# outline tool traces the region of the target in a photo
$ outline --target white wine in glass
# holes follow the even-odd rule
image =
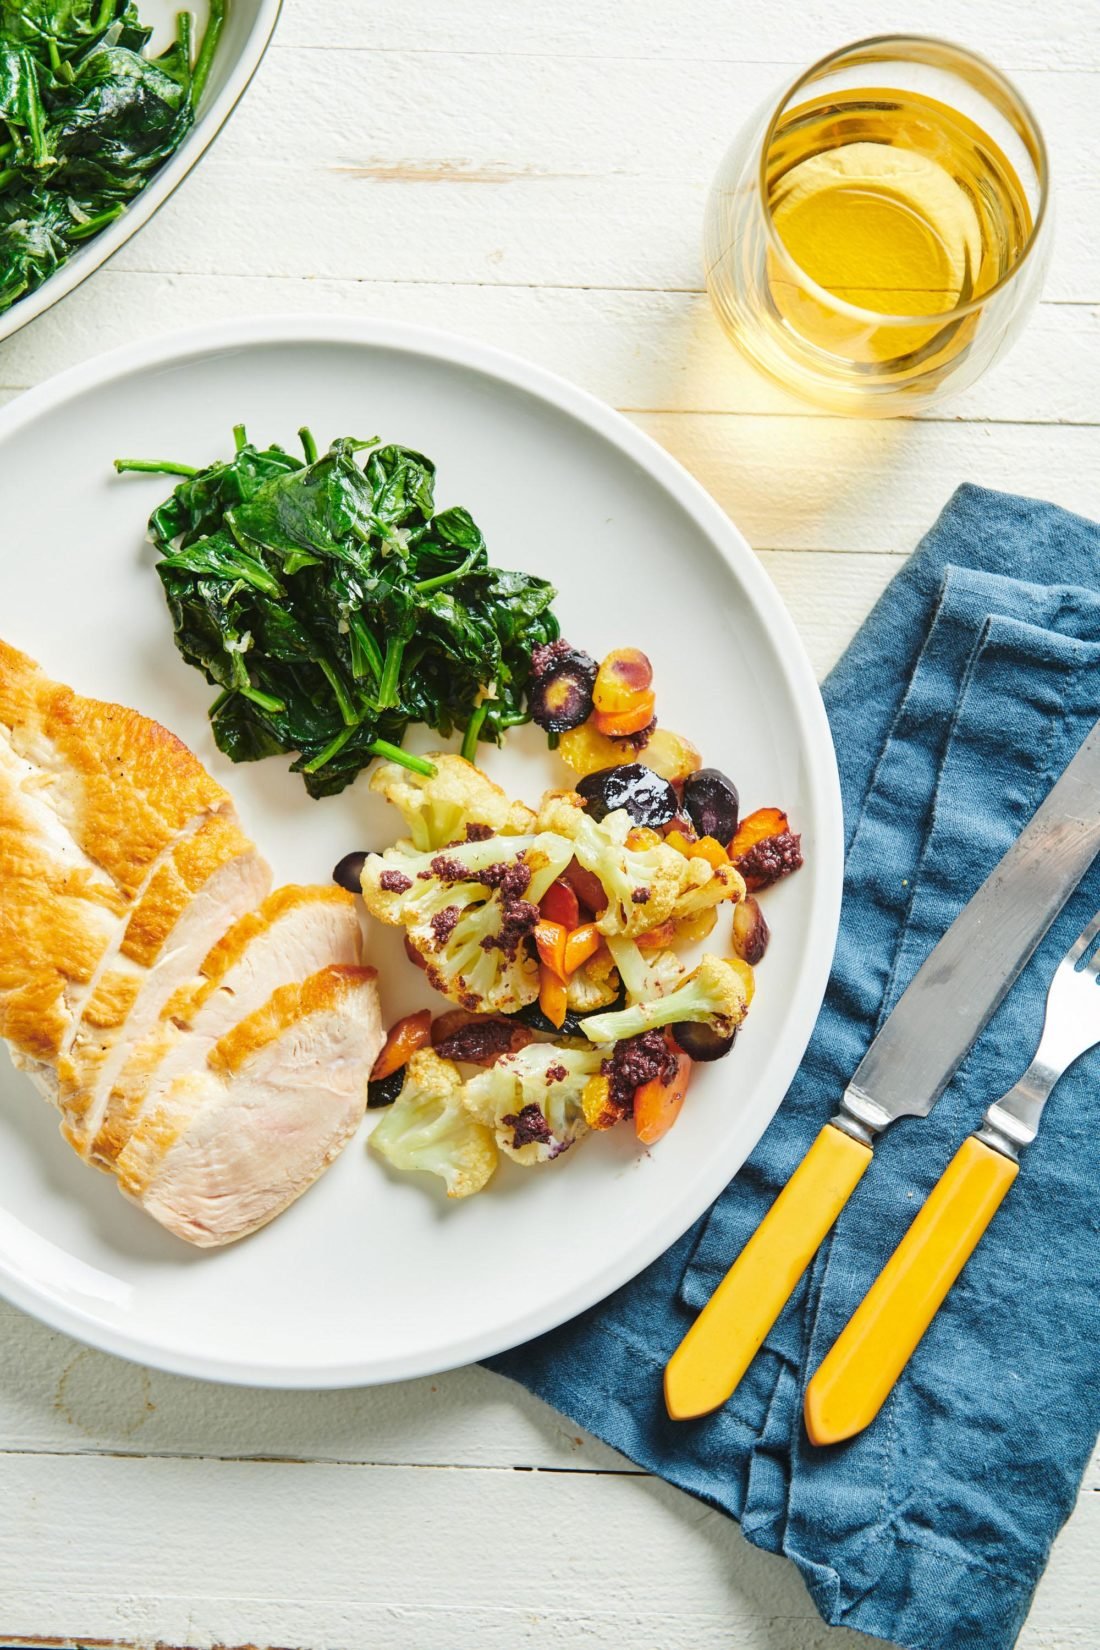
[[[911,411],[972,381],[1016,330],[1040,286],[1046,250],[1047,167],[1041,136],[1023,101],[988,64],[941,42],[913,38],[866,41],[829,57],[802,76],[762,125],[734,144],[715,182],[708,205],[705,249],[708,287],[721,321],[746,354],[790,389],[835,410],[870,416]]]

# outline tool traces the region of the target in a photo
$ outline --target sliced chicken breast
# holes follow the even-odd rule
[[[58,1062],[62,1132],[77,1151],[87,1155],[102,1122],[109,1095],[130,1049],[156,1026],[162,1011],[182,983],[191,980],[225,929],[263,900],[271,886],[271,870],[234,819],[220,814],[210,817],[194,835],[184,837],[133,908],[116,959],[98,980],[69,1050]]]
[[[372,970],[359,966],[360,935],[355,901],[339,889],[283,889],[269,900],[270,871],[236,819],[231,800],[174,735],[133,711],[83,698],[48,678],[31,660],[0,642],[0,1030],[17,1061],[61,1111],[63,1133],[80,1153],[116,1169],[123,1189],[177,1235],[204,1246],[228,1242],[263,1225],[310,1185],[338,1152],[363,1116],[368,1073],[384,1038]]]
[[[354,896],[331,884],[322,886],[287,885],[276,890],[255,910],[240,918],[208,953],[196,975],[179,986],[165,1006],[155,1027],[130,1051],[109,1096],[102,1122],[88,1155],[101,1166],[112,1168],[138,1117],[155,1107],[171,1083],[185,1071],[202,1069],[216,1041],[241,1020],[263,1006],[276,989],[302,981],[328,965],[357,965],[361,958],[361,930]]]
[[[346,1144],[364,1115],[368,1074],[384,1039],[373,968],[337,966],[324,969],[302,983],[278,988],[264,1006],[218,1039],[203,1070],[177,1077],[157,1106],[138,1121],[118,1159],[115,1169],[121,1189],[169,1230],[199,1247],[229,1243],[262,1227],[306,1190]]]
[[[197,815],[232,807],[230,797],[179,739],[158,723],[127,708],[82,697],[48,677],[30,658],[0,641],[0,723],[14,752],[49,780],[42,793],[57,820],[87,858],[106,874],[126,901],[135,899],[143,887],[150,867]]]

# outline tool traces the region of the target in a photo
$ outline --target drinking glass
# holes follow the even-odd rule
[[[882,36],[850,44],[813,65],[742,132],[726,154],[710,192],[705,219],[704,254],[708,291],[723,327],[752,361],[791,390],[833,411],[859,416],[887,416],[916,411],[970,384],[1015,338],[1042,285],[1051,239],[1047,156],[1039,126],[1023,98],[993,66],[968,50],[925,36]]]

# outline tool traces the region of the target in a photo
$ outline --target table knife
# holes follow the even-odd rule
[[[876,1135],[901,1116],[927,1117],[969,1050],[1100,849],[1100,722],[1096,723],[1026,827],[929,954],[867,1050],[844,1093],[838,1112],[825,1126],[669,1360],[664,1383],[666,1407],[672,1420],[690,1419],[713,1411],[731,1396],[779,1314],[870,1163]]]

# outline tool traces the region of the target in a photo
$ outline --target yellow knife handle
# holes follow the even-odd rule
[[[818,1445],[837,1443],[858,1434],[874,1420],[928,1326],[977,1245],[1018,1173],[1019,1164],[971,1135],[963,1142],[895,1251],[809,1383],[803,1408],[810,1441]]]
[[[826,1124],[666,1366],[664,1386],[667,1411],[674,1421],[696,1417],[714,1411],[730,1397],[871,1160],[872,1150],[832,1124]]]

